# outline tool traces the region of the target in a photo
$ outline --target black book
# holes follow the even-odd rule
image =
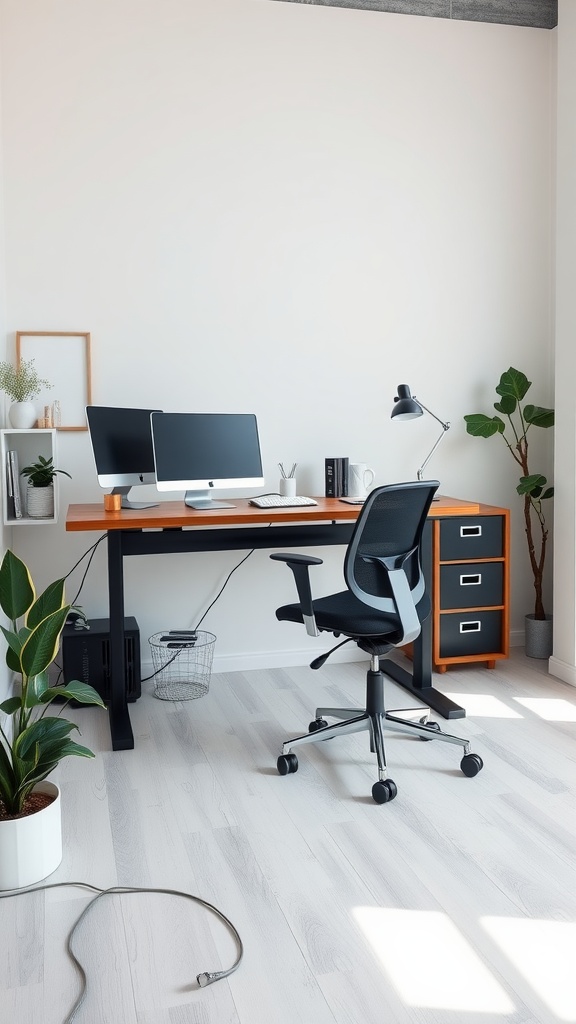
[[[7,518],[11,519],[15,518],[15,513],[13,492],[12,469],[10,459],[10,452],[6,451],[6,464],[5,468],[6,472],[6,484],[7,506]]]
[[[349,462],[349,458],[327,458],[325,461],[325,495],[328,497],[339,497],[347,495],[348,491],[348,482]]]
[[[22,512],[20,491],[19,472],[18,454],[16,450],[9,450],[7,453],[8,464],[7,468],[8,484],[8,493],[12,500],[14,518],[22,518]]]
[[[338,488],[337,497],[348,496],[349,458],[340,458],[338,461],[338,469],[337,473],[338,479]]]
[[[337,497],[336,486],[336,465],[338,460],[333,458],[325,458],[325,497]]]

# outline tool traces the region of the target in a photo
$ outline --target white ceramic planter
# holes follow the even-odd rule
[[[14,820],[0,820],[0,890],[18,889],[29,886],[47,877],[58,867],[62,859],[62,839],[60,791],[55,784],[48,782],[38,783],[36,790],[54,795],[55,799],[45,808],[31,815]]]
[[[12,427],[18,429],[29,429],[34,427],[37,420],[37,414],[34,402],[15,402],[10,406],[8,415]]]
[[[26,501],[27,515],[31,518],[53,518],[54,514],[54,487],[52,483],[46,487],[35,487],[28,484],[26,496]]]

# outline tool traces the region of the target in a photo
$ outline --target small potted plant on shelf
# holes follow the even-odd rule
[[[550,656],[552,652],[552,627],[551,616],[545,614],[543,602],[543,580],[548,538],[548,531],[543,503],[554,496],[554,488],[547,485],[547,478],[540,473],[534,473],[529,464],[528,430],[533,426],[547,428],[554,425],[554,409],[527,404],[520,406],[532,384],[523,372],[511,367],[503,373],[495,390],[502,397],[493,405],[499,415],[490,417],[479,413],[464,416],[467,432],[473,436],[488,438],[494,435],[500,435],[521,471],[516,490],[523,500],[524,512],[524,525],[535,592],[534,613],[526,615],[526,652],[529,656],[541,658]]]
[[[51,388],[52,384],[47,380],[40,377],[35,365],[34,359],[20,361],[17,367],[6,361],[0,361],[0,389],[5,392],[12,401],[9,411],[10,424],[16,429],[33,427],[37,419],[36,410],[33,401],[43,390]]]
[[[93,753],[69,738],[77,726],[59,716],[52,717],[46,714],[53,700],[77,701],[83,704],[105,706],[99,694],[89,685],[77,680],[55,687],[50,685],[48,670],[58,651],[60,636],[71,607],[64,599],[64,578],[53,582],[38,598],[28,567],[10,550],[6,550],[0,566],[0,609],[10,621],[10,628],[0,627],[7,643],[6,658],[8,669],[18,677],[17,693],[0,703],[3,720],[0,724],[0,889],[13,889],[32,884],[54,871],[61,861],[62,853],[59,789],[53,783],[45,781],[63,758],[70,755],[93,757]]]
[[[21,475],[27,477],[28,481],[26,508],[28,516],[32,518],[51,518],[54,514],[54,481],[56,474],[60,473],[71,478],[70,474],[53,466],[53,458],[46,458],[39,454],[37,461],[21,469]]]

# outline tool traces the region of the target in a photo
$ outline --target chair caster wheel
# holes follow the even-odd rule
[[[468,777],[473,777],[478,774],[483,767],[483,760],[479,755],[472,753],[466,755],[461,759],[460,767],[464,775]]]
[[[387,803],[395,798],[397,794],[397,787],[393,780],[389,779],[387,780],[380,780],[375,783],[372,788],[372,797],[377,804]]]
[[[309,723],[308,729],[309,733],[312,733],[328,725],[328,723],[324,718],[319,718]]]
[[[420,719],[420,724],[426,726],[430,730],[436,732],[441,732],[441,728],[439,723],[435,721],[430,721],[425,718]],[[427,737],[420,735],[419,739],[425,742],[429,742],[432,737]]]
[[[294,773],[298,770],[298,761],[296,755],[292,753],[285,755],[280,755],[277,760],[277,769],[280,775],[286,775]]]

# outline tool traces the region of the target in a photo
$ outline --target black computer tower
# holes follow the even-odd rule
[[[65,625],[62,634],[62,663],[64,683],[77,679],[94,687],[105,702],[110,700],[110,657],[109,618],[88,620],[90,629],[77,629],[72,625]],[[133,702],[141,696],[141,676],[140,643],[138,624],[134,617],[126,617],[124,621],[125,641],[125,680],[127,702]]]

